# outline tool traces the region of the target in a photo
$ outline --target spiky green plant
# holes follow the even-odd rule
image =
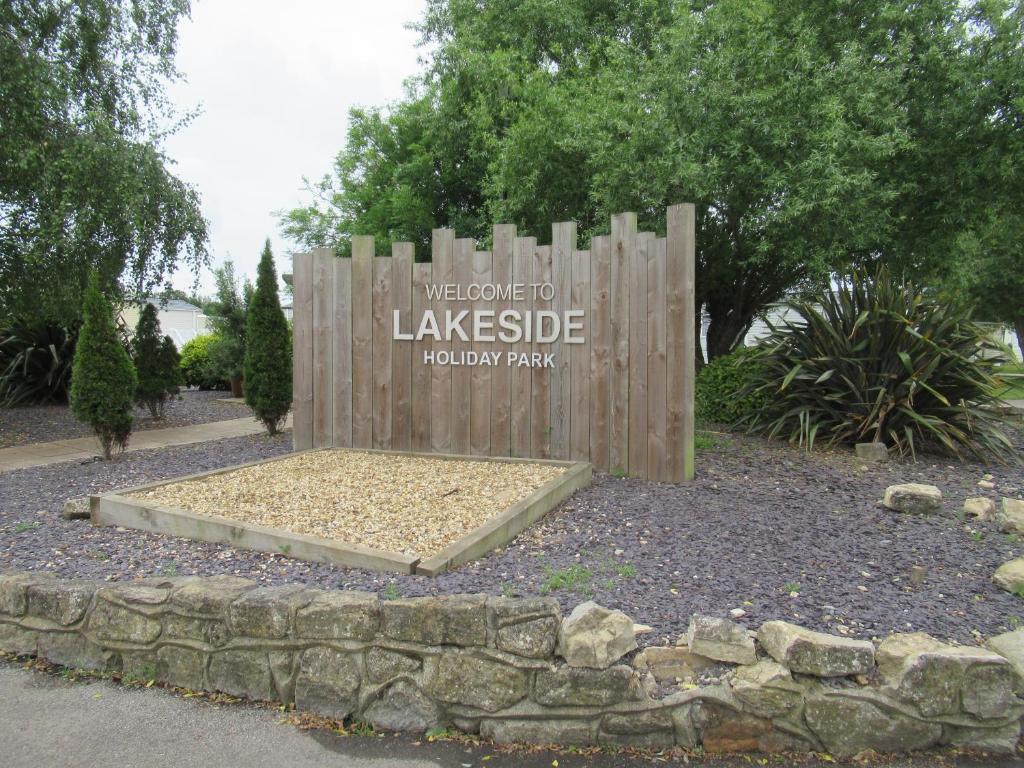
[[[810,449],[822,438],[828,443],[886,442],[901,454],[914,454],[922,443],[941,448],[963,459],[966,454],[1006,461],[1015,459],[1014,447],[1001,428],[1002,420],[992,406],[998,404],[998,385],[992,376],[995,366],[1005,361],[1000,348],[971,318],[970,310],[961,304],[941,299],[895,278],[882,266],[871,272],[859,269],[814,303],[807,301],[788,302],[788,313],[780,325],[771,327],[771,335],[758,356],[761,366],[758,378],[749,385],[750,390],[770,395],[764,407],[744,420],[752,429],[773,436],[783,436]]]
[[[267,239],[259,265],[256,287],[248,306],[245,355],[244,359],[245,399],[257,418],[262,421],[271,436],[277,433],[291,407],[292,397],[292,348],[287,323],[279,302],[277,281],[270,244]]]
[[[48,321],[34,318],[23,318],[9,320],[0,331],[0,407],[12,407],[22,405],[66,401],[71,377],[71,370],[77,336],[75,332]]]

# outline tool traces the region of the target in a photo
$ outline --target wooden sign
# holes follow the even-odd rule
[[[694,292],[695,207],[683,203],[668,208],[666,238],[637,230],[635,213],[613,215],[610,235],[594,237],[589,250],[578,250],[575,222],[553,224],[551,245],[538,246],[534,237],[517,237],[514,225],[495,225],[492,252],[476,251],[472,239],[457,239],[451,229],[434,229],[430,263],[415,263],[411,243],[394,243],[391,257],[375,256],[372,237],[354,236],[351,258],[336,258],[330,248],[294,256],[294,448],[339,446],[407,451],[590,461],[600,471],[674,482],[693,478]]]

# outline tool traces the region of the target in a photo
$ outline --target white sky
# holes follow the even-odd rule
[[[180,24],[177,63],[186,80],[171,85],[169,95],[182,112],[200,106],[203,112],[164,144],[167,154],[177,162],[172,172],[198,189],[210,228],[211,266],[232,258],[238,271],[253,278],[265,238],[270,236],[279,274],[291,271],[290,244],[280,236],[274,212],[307,202],[302,176],[315,180],[331,170],[334,157],[344,146],[348,111],[352,106],[381,105],[401,97],[403,80],[418,71],[417,34],[403,25],[421,18],[425,0],[386,0],[380,3],[345,0],[194,0],[191,19]],[[192,274],[180,271],[173,280],[177,288],[191,288]],[[212,293],[212,277],[208,269],[200,275],[200,292]]]

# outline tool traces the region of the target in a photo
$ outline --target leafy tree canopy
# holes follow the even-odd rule
[[[171,174],[159,140],[176,126],[163,86],[177,75],[173,65],[177,22],[189,12],[189,0],[7,0],[0,10],[0,315],[35,315],[73,326],[80,321],[87,276],[94,269],[104,292],[144,294],[165,279],[182,260],[193,269],[205,262],[206,223],[200,213],[198,193]]]
[[[284,233],[304,246],[334,245],[344,254],[352,234],[372,234],[382,242],[411,239],[426,258],[431,227],[446,225],[486,243],[491,222],[508,221],[546,241],[550,222],[575,218],[586,236],[606,231],[612,211],[636,210],[642,226],[663,230],[665,206],[690,200],[698,204],[697,302],[710,314],[709,354],[717,357],[736,345],[759,313],[795,290],[817,288],[857,264],[880,261],[930,280],[943,279],[960,260],[965,242],[996,238],[1013,260],[1021,257],[1009,234],[1019,230],[1022,84],[1022,9],[1006,0],[866,0],[862,2],[779,0],[608,1],[431,0],[419,29],[431,55],[398,104],[351,112],[348,139],[331,175],[313,186],[316,202],[281,216]]]

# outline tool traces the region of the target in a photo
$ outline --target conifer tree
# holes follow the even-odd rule
[[[147,302],[140,314],[132,344],[137,378],[135,400],[138,404],[147,408],[154,419],[162,418],[164,404],[167,398],[167,376],[163,368],[160,329],[156,305]]]
[[[164,335],[160,350],[160,367],[166,393],[169,400],[179,394],[184,379],[180,364],[180,355],[176,346],[170,336]]]
[[[244,368],[245,400],[259,420],[263,422],[269,434],[276,435],[292,405],[292,352],[288,325],[279,301],[277,280],[269,238],[261,255],[255,291],[248,306]]]

